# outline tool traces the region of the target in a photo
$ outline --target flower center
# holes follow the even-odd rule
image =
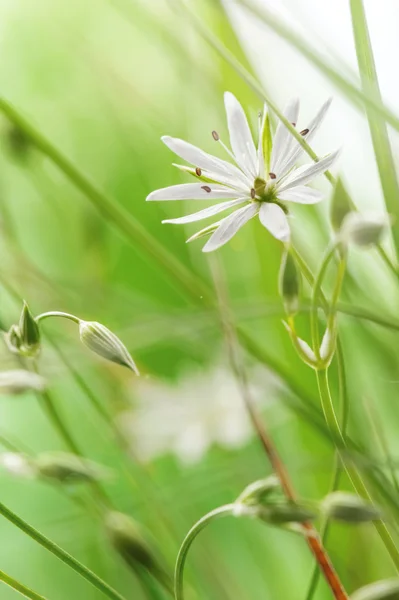
[[[254,182],[251,195],[253,199],[255,199],[260,202],[274,203],[281,207],[283,211],[287,214],[288,210],[284,204],[277,199],[276,194],[276,190],[275,186],[271,181],[275,178],[275,174],[274,177],[270,177],[270,181],[268,182],[261,178],[257,177]]]

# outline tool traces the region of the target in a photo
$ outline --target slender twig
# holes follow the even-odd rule
[[[238,346],[235,329],[231,318],[226,289],[217,259],[212,256],[211,267],[218,301],[221,323],[225,336],[230,365],[234,373],[249,416],[261,444],[270,462],[273,469],[280,481],[283,492],[290,501],[296,502],[296,494],[290,480],[288,472],[278,453],[273,441],[258,413],[252,398],[249,387],[246,372],[238,353]],[[306,537],[307,542],[317,561],[335,598],[339,600],[347,600],[348,596],[318,536],[316,531],[310,523],[305,523],[304,527],[310,535]]]

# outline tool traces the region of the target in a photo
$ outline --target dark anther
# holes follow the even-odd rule
[[[198,166],[195,170],[195,172],[197,176],[201,176],[202,172],[202,171]]]
[[[211,192],[211,188],[208,186],[201,186],[201,187],[205,192],[209,193]]]
[[[212,132],[212,136],[215,141],[219,141],[220,137],[219,139],[219,135],[215,130],[213,131]]]
[[[296,127],[296,123],[294,122],[291,123],[293,127]]]
[[[272,172],[271,173],[270,171],[269,176],[271,179],[276,179],[276,174]]]
[[[304,136],[308,134],[309,133],[309,129],[305,128],[307,129],[302,130],[300,133],[300,135]]]
[[[254,199],[255,199],[256,195],[256,192],[254,188],[252,188],[251,191],[251,198]]]

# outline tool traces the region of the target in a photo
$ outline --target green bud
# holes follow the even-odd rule
[[[39,476],[65,484],[74,483],[90,483],[108,477],[110,473],[108,469],[89,460],[75,455],[62,452],[47,452],[39,455],[35,460],[35,465]]]
[[[348,244],[352,243],[360,247],[365,248],[378,244],[382,236],[390,226],[390,217],[384,213],[368,212],[363,214],[355,212],[350,212],[345,218],[339,234],[339,238],[343,244]]]
[[[345,188],[341,179],[338,179],[331,201],[330,210],[330,216],[332,225],[335,232],[339,231],[344,220],[347,214],[352,211],[352,207],[351,203],[350,198]]]
[[[5,335],[5,340],[8,347],[10,351],[16,354],[20,353],[21,344],[21,340],[18,325],[12,325],[9,331]]]
[[[283,299],[285,308],[287,314],[292,315],[296,313],[298,309],[300,290],[300,275],[295,261],[291,253],[288,250],[284,252],[282,259],[279,276],[279,292]]]
[[[290,324],[284,321],[283,320],[283,324],[289,334],[294,347],[302,361],[309,366],[315,369],[318,367],[318,362],[315,354],[313,350],[306,341],[301,338],[297,336],[296,332]]]
[[[321,508],[327,517],[332,519],[354,524],[379,520],[381,517],[381,510],[369,502],[353,494],[344,492],[333,492],[324,498],[321,504]]]
[[[280,489],[280,483],[278,479],[274,474],[268,478],[256,481],[248,485],[239,496],[236,501],[239,504],[253,505],[266,504],[271,495],[277,490]]]
[[[4,372],[0,372],[0,394],[9,394],[16,395],[31,391],[37,392],[41,392],[45,389],[46,385],[45,379],[36,374],[20,369],[22,370],[13,370]]]
[[[79,321],[80,338],[83,344],[95,353],[104,358],[110,361],[127,367],[132,370],[135,374],[139,375],[139,372],[132,358],[124,345],[115,334],[111,332],[108,328],[97,322]]]
[[[32,460],[24,454],[16,452],[5,452],[0,454],[0,465],[5,469],[11,474],[20,477],[30,479],[35,478],[37,473],[36,472],[35,466]]]
[[[153,547],[149,540],[149,536],[140,525],[129,516],[125,514],[117,512],[109,512],[105,521],[105,528],[112,545],[128,565],[133,571],[143,569],[154,577],[162,585],[169,591],[172,587],[171,580],[162,565],[157,552]]]
[[[350,596],[350,600],[399,600],[399,579],[390,579],[373,583],[358,590]]]
[[[319,351],[320,357],[324,364],[324,366],[329,366],[333,358],[336,346],[336,328],[334,322],[331,327],[327,327],[321,343],[320,349]]]
[[[25,301],[24,304],[20,319],[18,328],[19,332],[20,342],[19,352],[25,356],[34,357],[40,350],[40,333],[38,325]]]
[[[273,525],[284,525],[290,523],[304,523],[313,520],[316,516],[315,512],[305,507],[295,503],[285,502],[270,504],[260,510],[258,516],[264,521]]]

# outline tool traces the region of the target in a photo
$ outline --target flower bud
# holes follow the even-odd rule
[[[350,596],[350,600],[399,600],[399,579],[392,579],[379,581],[366,586],[356,591]]]
[[[316,515],[314,511],[293,502],[280,503],[270,504],[264,507],[259,511],[258,516],[264,521],[273,525],[282,525],[290,523],[303,523],[315,519]]]
[[[24,304],[20,319],[18,328],[19,332],[20,343],[19,352],[25,356],[34,357],[40,350],[40,333],[38,325],[25,301]]]
[[[117,512],[109,512],[105,521],[105,528],[112,545],[132,570],[143,569],[157,579],[167,590],[171,590],[172,586],[170,578],[163,567],[156,551],[150,543],[142,527],[129,516],[125,514]]]
[[[281,487],[278,478],[274,475],[269,476],[271,477],[253,482],[246,487],[237,499],[236,502],[240,504],[253,505],[266,504],[267,499],[277,490]]]
[[[321,505],[322,510],[328,518],[354,524],[379,520],[381,517],[381,510],[369,502],[361,498],[354,494],[343,492],[333,492],[324,498]]]
[[[0,372],[0,394],[9,394],[16,395],[31,391],[37,392],[41,392],[45,389],[46,385],[44,378],[34,373],[28,371],[15,369],[10,371]]]
[[[127,367],[132,370],[135,374],[139,375],[139,372],[132,358],[124,345],[115,334],[111,332],[108,328],[97,322],[89,322],[81,320],[79,324],[80,338],[83,344],[95,353],[110,361]]]
[[[5,335],[5,340],[8,347],[10,351],[16,354],[20,353],[21,342],[19,330],[18,326],[12,325],[9,331]]]
[[[280,269],[279,280],[279,290],[284,302],[285,309],[288,315],[292,315],[296,313],[298,309],[298,305],[300,290],[300,277],[296,263],[291,253],[287,250],[283,255]]]
[[[334,322],[331,327],[327,327],[322,340],[319,351],[321,360],[322,360],[325,366],[329,366],[333,358],[336,346],[336,330]]]
[[[23,454],[16,452],[5,452],[0,454],[0,465],[3,467],[11,474],[19,477],[31,479],[36,476],[36,470],[33,461]]]
[[[82,457],[62,452],[51,452],[41,454],[34,460],[38,475],[46,479],[50,479],[62,483],[88,483],[109,477],[110,471],[104,467]]]
[[[335,187],[331,201],[330,208],[330,217],[333,228],[335,232],[339,232],[339,231],[346,216],[348,214],[352,211],[352,208],[349,196],[343,184],[341,179],[338,179],[337,183]]]
[[[390,219],[388,215],[384,213],[371,212],[363,213],[351,212],[344,219],[339,235],[340,240],[345,244],[352,243],[362,248],[366,248],[379,243],[383,233],[390,227]]]
[[[318,365],[318,362],[315,353],[306,341],[299,337],[297,335],[294,329],[287,323],[284,320],[283,323],[291,338],[293,345],[302,361],[309,366],[316,369]]]

